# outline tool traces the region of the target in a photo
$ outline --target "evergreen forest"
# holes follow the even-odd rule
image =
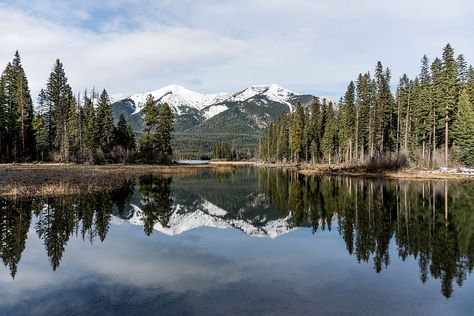
[[[438,167],[455,165],[474,166],[474,68],[467,65],[465,57],[461,54],[456,56],[453,48],[448,43],[443,49],[441,57],[430,60],[426,55],[422,57],[419,74],[413,78],[403,73],[395,89],[391,83],[391,70],[383,66],[381,62],[377,63],[373,75],[369,72],[359,74],[356,80],[349,83],[343,97],[336,103],[315,98],[310,106],[305,107],[298,103],[292,113],[280,116],[277,122],[269,126],[260,141],[259,150],[259,158],[264,161],[275,163],[299,162],[318,163],[344,163],[352,165],[366,165],[370,164],[400,166]]]
[[[99,93],[93,88],[91,92],[86,91],[75,94],[69,83],[63,65],[58,58],[54,64],[45,86],[39,93],[35,107],[28,85],[28,80],[22,65],[20,56],[17,50],[12,62],[8,63],[0,78],[0,162],[18,162],[39,161],[72,162],[80,163],[131,162],[167,163],[171,161],[171,135],[174,119],[169,107],[165,105],[151,113],[147,113],[148,133],[141,138],[137,149],[135,133],[122,115],[114,122],[111,102],[106,89]]]

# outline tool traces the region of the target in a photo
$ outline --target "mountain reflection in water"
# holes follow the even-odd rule
[[[231,172],[206,171],[191,175],[181,175],[174,178],[146,176],[120,190],[66,197],[19,200],[0,199],[0,256],[13,278],[20,272],[22,253],[27,252],[26,239],[32,229],[42,242],[52,269],[58,269],[70,238],[79,237],[90,243],[99,243],[105,240],[112,225],[130,224],[143,226],[143,231],[147,236],[157,232],[172,236],[203,226],[225,229],[237,229],[250,236],[275,238],[303,227],[310,228],[315,235],[314,242],[318,242],[317,231],[336,229],[346,245],[347,253],[359,262],[371,264],[377,273],[390,266],[390,245],[393,241],[403,262],[409,257],[417,260],[419,267],[419,280],[424,283],[430,278],[440,279],[442,294],[447,298],[452,297],[454,281],[461,287],[474,267],[474,183],[388,181],[358,178],[303,176],[294,172],[249,168],[238,168]]]

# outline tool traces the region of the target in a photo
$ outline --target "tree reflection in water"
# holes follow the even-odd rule
[[[418,261],[421,282],[425,283],[430,277],[441,280],[443,295],[448,298],[452,295],[454,282],[461,286],[474,267],[474,185],[467,183],[388,181],[370,179],[339,177],[306,177],[293,172],[260,169],[254,173],[253,181],[258,182],[258,196],[264,194],[266,198],[278,211],[281,218],[290,218],[289,223],[292,227],[310,227],[315,234],[320,230],[331,230],[335,224],[348,252],[360,262],[372,262],[377,273],[390,265],[390,243],[394,242],[402,260],[412,257]],[[141,204],[140,215],[146,235],[151,235],[157,223],[163,227],[168,227],[177,203],[185,207],[193,200],[179,200],[172,190],[181,190],[179,182],[173,183],[170,177],[143,176],[133,185],[116,191],[55,198],[23,200],[12,200],[0,199],[0,256],[14,279],[26,244],[26,240],[31,224],[43,243],[53,270],[58,268],[69,240],[73,235],[91,243],[105,240],[113,217],[128,219],[134,216],[133,199],[138,199]],[[225,196],[210,194],[216,198],[212,203],[222,208],[228,203]],[[215,178],[217,188],[227,185],[226,179],[221,176]],[[258,214],[259,218],[264,218],[267,214]]]

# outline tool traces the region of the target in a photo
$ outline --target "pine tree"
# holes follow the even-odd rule
[[[424,55],[421,61],[421,69],[419,77],[420,87],[417,103],[415,109],[415,114],[417,117],[419,122],[417,126],[417,130],[422,144],[422,160],[425,160],[427,157],[427,148],[430,143],[431,127],[434,116],[432,109],[431,82],[431,77],[428,57]]]
[[[28,82],[25,73],[21,64],[21,59],[17,50],[12,63],[13,70],[16,81],[16,86],[15,101],[17,108],[19,136],[19,144],[18,146],[19,150],[18,155],[20,159],[25,160],[30,157],[35,153],[34,144],[34,135],[32,123],[33,117],[33,104],[28,85]]]
[[[73,97],[71,88],[68,84],[63,65],[58,58],[53,67],[53,69],[48,80],[46,89],[47,103],[49,106],[49,110],[48,117],[50,117],[49,129],[50,147],[50,152],[58,152],[62,160],[66,160],[67,140],[66,134],[67,132],[67,118],[69,111],[69,106]]]
[[[460,96],[458,109],[453,129],[452,136],[454,140],[453,143],[457,153],[458,159],[470,166],[474,166],[474,110],[472,104],[470,103],[469,96],[466,89],[463,89]]]
[[[16,74],[12,64],[8,62],[7,66],[2,74],[3,88],[4,109],[5,125],[4,148],[6,159],[8,161],[17,161],[18,146],[19,142],[18,137],[19,132],[18,127],[19,116],[18,113],[18,107],[16,103],[17,86],[16,85]]]
[[[69,111],[68,116],[66,138],[67,136],[67,148],[68,156],[69,160],[78,161],[79,157],[78,157],[80,149],[80,138],[79,119],[79,115],[75,98],[72,98],[69,107]]]
[[[4,158],[4,152],[6,152],[6,150],[4,146],[6,141],[6,134],[7,130],[6,121],[6,114],[7,116],[6,107],[4,93],[5,88],[4,85],[4,75],[0,76],[0,160],[1,162]]]
[[[311,113],[309,119],[309,139],[311,158],[313,163],[320,160],[321,150],[320,146],[321,140],[320,136],[321,124],[321,104],[319,98],[315,97],[311,105]]]
[[[328,163],[331,164],[334,160],[334,155],[336,154],[338,145],[338,130],[337,123],[333,107],[331,102],[329,102],[326,112],[326,116],[324,134],[321,141],[321,145],[322,151]]]
[[[124,115],[122,112],[119,117],[116,129],[115,130],[115,145],[120,146],[125,149],[130,149],[130,144],[131,142],[127,123]]]
[[[445,164],[448,165],[448,149],[450,144],[449,125],[456,110],[458,92],[457,81],[457,68],[454,56],[454,52],[450,44],[447,44],[443,50],[443,55],[441,73],[442,84],[441,88],[443,93],[442,100],[442,110],[444,115],[443,122],[445,127],[444,132],[445,158]]]
[[[460,54],[456,59],[456,64],[458,80],[458,83],[462,86],[466,84],[468,80],[468,70],[467,63],[463,54]]]
[[[114,144],[114,131],[113,114],[110,100],[107,92],[104,88],[99,98],[97,109],[97,118],[98,138],[100,143],[100,147],[105,154],[110,153]]]
[[[354,131],[355,121],[355,85],[352,80],[347,88],[347,89],[339,110],[340,116],[339,137],[341,144],[341,149],[345,154],[345,160],[352,163],[353,140],[355,129]]]
[[[441,138],[442,134],[440,130],[442,121],[443,113],[443,103],[442,96],[443,98],[442,85],[442,73],[441,75],[442,63],[439,58],[435,58],[433,62],[430,67],[431,69],[431,83],[432,117],[431,115],[432,123],[432,150],[433,158],[437,148],[442,142]]]
[[[290,148],[292,155],[292,160],[295,162],[299,162],[301,158],[302,149],[303,141],[304,126],[305,120],[304,110],[300,102],[298,102],[295,108],[295,112],[291,115],[290,132]]]
[[[36,115],[33,120],[33,125],[36,147],[37,153],[36,157],[42,161],[44,161],[45,157],[45,151],[46,153],[49,147],[48,140],[48,129],[45,123],[45,121],[42,115]]]
[[[135,132],[134,131],[130,123],[129,125],[128,123],[127,128],[127,138],[128,140],[127,149],[131,150],[135,150],[136,148]]]
[[[289,142],[288,144],[289,136],[289,131],[287,115],[283,115],[279,117],[277,125],[278,125],[277,151],[276,157],[278,161],[282,162],[286,162],[289,158]]]
[[[474,106],[474,67],[470,66],[468,70],[468,76],[466,86],[467,92],[469,96],[471,104]]]
[[[169,163],[171,160],[172,152],[173,154],[171,141],[172,141],[172,133],[174,129],[174,117],[168,104],[166,103],[161,106],[159,113],[157,117],[157,129],[154,138],[157,144],[157,148],[159,153],[159,163]]]
[[[86,92],[84,95],[85,119],[85,130],[84,134],[85,144],[85,148],[86,154],[90,157],[92,157],[98,148],[99,142],[98,128],[96,114],[92,100],[88,96]]]
[[[145,115],[144,116],[145,132],[149,135],[150,135],[155,132],[156,126],[157,128],[158,118],[158,111],[156,107],[156,103],[153,96],[151,94],[147,96],[144,108]]]
[[[143,118],[145,126],[144,131],[145,132],[143,136],[140,140],[140,151],[142,156],[146,162],[150,163],[154,163],[156,160],[155,153],[156,149],[156,145],[154,137],[156,131],[158,120],[158,115],[154,99],[152,95],[148,95],[145,103],[144,110],[145,113]]]

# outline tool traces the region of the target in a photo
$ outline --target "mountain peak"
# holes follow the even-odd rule
[[[255,85],[251,86],[246,89],[235,94],[229,99],[232,101],[245,101],[253,98],[258,95],[262,95],[266,97],[270,100],[276,102],[282,103],[288,105],[291,111],[293,108],[290,102],[290,98],[294,96],[300,95],[288,89],[282,87],[277,84],[271,84],[269,85]]]

